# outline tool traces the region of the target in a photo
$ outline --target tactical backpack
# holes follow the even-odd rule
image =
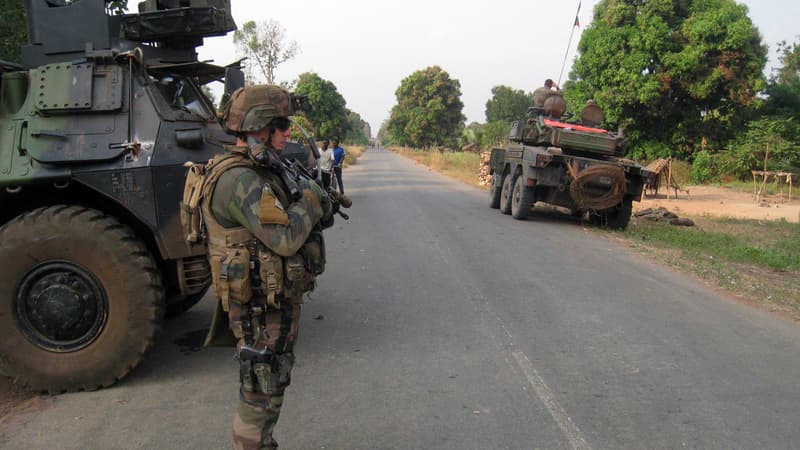
[[[211,193],[219,177],[226,169],[239,166],[252,167],[252,163],[243,151],[238,151],[234,148],[230,151],[215,157],[205,164],[188,162],[184,164],[188,171],[185,182],[182,202],[180,206],[180,218],[183,229],[185,240],[193,245],[206,243],[207,236],[200,206],[202,199]]]

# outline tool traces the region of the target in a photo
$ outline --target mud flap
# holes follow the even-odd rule
[[[237,344],[237,340],[230,328],[229,317],[228,313],[223,310],[221,301],[217,300],[215,311],[213,315],[212,322],[204,343],[204,347],[235,347]]]

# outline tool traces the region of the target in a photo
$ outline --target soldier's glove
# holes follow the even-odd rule
[[[301,185],[304,191],[310,192],[316,199],[321,208],[321,214],[320,218],[324,218],[332,216],[333,213],[332,208],[332,203],[326,192],[316,183],[312,181],[301,180]]]

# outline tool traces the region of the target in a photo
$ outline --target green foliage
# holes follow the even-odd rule
[[[692,181],[696,183],[705,183],[711,181],[712,175],[712,158],[709,152],[705,150],[702,150],[694,154],[694,160],[692,164],[691,177]]]
[[[24,5],[24,0],[0,0],[0,28],[0,36],[2,36],[2,40],[0,40],[0,60],[10,61],[19,64],[21,55],[20,50],[22,45],[26,45],[28,40],[26,23],[26,13]]]
[[[628,145],[627,155],[631,158],[650,161],[661,158],[668,158],[672,156],[671,147],[664,143],[656,141],[640,141],[634,145]]]
[[[492,98],[487,101],[485,111],[487,123],[498,121],[506,122],[507,123],[524,117],[528,109],[532,104],[532,94],[526,93],[522,90],[515,90],[507,86],[499,85],[492,88]]]
[[[369,137],[366,133],[366,123],[358,113],[348,110],[348,130],[344,135],[344,141],[351,144],[360,145],[367,145],[369,141]]]
[[[684,253],[686,259],[707,259],[712,258],[719,263],[731,263],[748,264],[778,270],[800,270],[800,240],[796,239],[797,225],[785,222],[769,222],[745,220],[718,219],[714,221],[726,225],[729,231],[710,231],[699,228],[677,227],[665,224],[642,225],[629,227],[625,234],[649,243],[655,243],[679,249]]]
[[[427,149],[436,146],[452,147],[456,145],[464,125],[463,104],[461,100],[460,82],[452,78],[438,66],[432,66],[414,73],[402,80],[396,92],[397,103],[392,109],[388,127],[393,144]]]
[[[747,7],[732,0],[655,0],[651,1],[603,0],[595,7],[593,23],[583,32],[578,48],[579,56],[574,65],[565,95],[571,109],[576,110],[590,97],[605,109],[606,125],[612,128],[623,127],[633,145],[649,141],[671,146],[674,156],[691,157],[692,153],[706,146],[718,148],[733,136],[759,101],[755,95],[766,86],[762,71],[766,61],[766,49],[761,43],[761,36],[747,15]]]
[[[800,79],[800,43],[794,43],[790,45],[783,41],[778,44],[778,52],[781,56],[782,67],[779,69],[777,77],[775,81],[779,84],[788,85],[797,83]]]
[[[286,30],[275,19],[261,22],[248,21],[241,25],[239,29],[234,32],[233,39],[241,55],[249,58],[246,63],[249,81],[254,82],[257,78],[255,71],[261,74],[268,84],[275,84],[275,70],[281,64],[293,58],[299,51],[299,45],[294,41],[286,42]]]
[[[782,65],[770,81],[767,91],[768,97],[763,109],[764,114],[776,116],[788,116],[800,121],[800,43],[795,43],[791,45],[781,42],[778,46],[778,51]]]
[[[312,111],[306,115],[310,123],[308,129],[317,139],[324,138],[343,138],[350,129],[349,115],[350,111],[346,108],[346,101],[332,82],[321,78],[317,73],[307,72],[300,75],[295,90],[297,94],[307,95],[312,106]]]
[[[462,148],[468,146],[482,147],[483,131],[484,125],[476,122],[472,122],[462,130],[462,134],[459,139],[459,147]]]
[[[750,122],[745,131],[731,146],[731,154],[734,158],[728,159],[729,167],[725,167],[726,171],[740,178],[750,177],[750,170],[780,170],[797,171],[800,167],[800,154],[797,150],[800,145],[800,134],[795,118],[783,116],[765,116],[757,120]]]
[[[510,122],[499,120],[497,121],[493,121],[486,124],[483,129],[483,134],[481,142],[481,148],[488,149],[501,146],[507,143],[510,129]]]

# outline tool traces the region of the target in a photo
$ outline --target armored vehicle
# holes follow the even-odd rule
[[[530,108],[526,118],[512,123],[508,146],[504,149],[492,149],[490,161],[490,206],[521,220],[528,216],[535,202],[541,202],[569,209],[576,216],[588,215],[593,222],[612,228],[623,229],[628,225],[632,210],[632,202],[640,200],[643,187],[652,174],[639,164],[625,158],[624,139],[622,132],[614,133],[598,127],[602,120],[602,111],[595,105],[586,105],[579,122],[569,122],[561,119],[565,109],[564,99],[559,96],[551,96],[542,106]]]
[[[205,37],[223,35],[235,28],[228,0],[148,0],[138,4],[138,13],[114,15],[107,11],[108,0],[26,0],[30,44],[22,48],[22,64],[0,63],[0,342],[0,372],[38,391],[57,392],[95,389],[113,384],[135,367],[151,345],[165,313],[181,313],[200,299],[211,283],[204,247],[187,245],[179,218],[187,161],[205,162],[234,139],[223,131],[212,103],[201,90],[205,83],[225,80],[229,92],[245,82],[240,70],[198,61],[196,50]]]

